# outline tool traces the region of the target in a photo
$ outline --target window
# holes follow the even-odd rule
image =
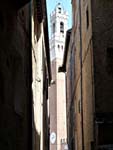
[[[89,13],[88,8],[87,6],[86,13],[86,18],[87,30],[89,26]]]
[[[81,110],[81,101],[79,99],[78,104],[78,111],[80,114]]]
[[[106,61],[107,67],[107,72],[112,75],[113,75],[113,47],[109,47],[108,49],[107,47],[107,63]]]
[[[58,43],[58,51],[60,51],[60,45]]]
[[[61,12],[61,8],[59,6],[58,11],[60,14]]]
[[[63,44],[61,47],[62,51],[63,49]]]
[[[53,23],[53,33],[55,33],[55,23]]]
[[[64,33],[64,23],[62,22],[60,22],[60,32],[63,33]]]

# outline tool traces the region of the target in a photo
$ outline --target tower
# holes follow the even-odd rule
[[[51,29],[51,34],[50,45],[51,61],[55,60],[53,59],[58,59],[62,60],[63,58],[64,46],[65,42],[65,38],[66,32],[68,28],[68,14],[64,9],[63,7],[59,2],[55,8],[55,10],[51,13],[50,17]]]
[[[67,136],[66,121],[66,93],[65,88],[66,90],[65,79],[65,74],[60,72],[59,74],[58,69],[60,65],[61,67],[63,60],[63,59],[65,40],[66,32],[68,28],[68,13],[64,10],[63,6],[59,3],[58,3],[53,11],[50,16],[51,30],[50,49],[51,59],[52,77],[53,81],[51,86],[49,89],[49,102],[50,109],[49,107],[50,113],[50,150],[63,150],[66,143]]]

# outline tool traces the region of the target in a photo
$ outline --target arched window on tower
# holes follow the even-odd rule
[[[53,23],[53,33],[55,33],[55,23]]]
[[[60,51],[60,45],[58,43],[58,51]]]
[[[64,23],[62,22],[60,22],[60,32],[63,33],[64,33]]]
[[[60,45],[58,45],[58,50],[60,47]]]
[[[58,11],[60,14],[61,12],[61,8],[59,6]]]

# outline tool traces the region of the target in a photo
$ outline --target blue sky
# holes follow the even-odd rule
[[[50,35],[50,14],[54,9],[57,3],[60,2],[66,11],[68,11],[69,17],[68,24],[68,28],[71,28],[72,24],[72,11],[71,0],[46,0],[47,2],[47,7],[48,19],[49,33]]]

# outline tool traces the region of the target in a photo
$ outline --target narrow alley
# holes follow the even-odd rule
[[[111,0],[30,0],[5,0],[1,2],[0,9],[0,82],[0,150],[84,150],[113,150],[113,1]]]

